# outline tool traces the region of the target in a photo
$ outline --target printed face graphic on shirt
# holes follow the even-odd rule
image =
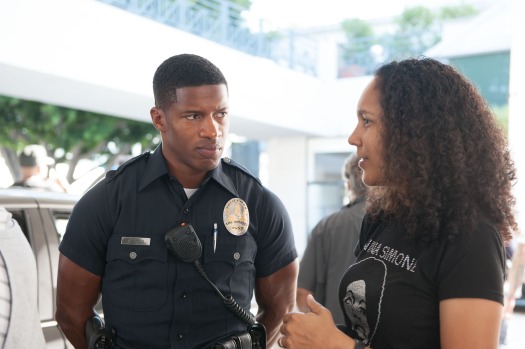
[[[387,267],[383,261],[374,257],[368,257],[352,265],[347,272],[341,281],[340,295],[347,320],[347,326],[352,337],[362,340],[365,344],[369,345],[374,336],[380,321],[381,309],[381,304],[385,287],[385,281],[387,273]]]
[[[344,308],[352,324],[352,329],[358,334],[359,338],[364,339],[368,338],[370,331],[367,319],[366,310],[366,284],[364,280],[358,280],[349,284],[346,291],[346,296],[344,299]]]

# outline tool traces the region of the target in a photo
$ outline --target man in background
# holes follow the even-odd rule
[[[350,156],[345,160],[342,172],[346,190],[350,200],[349,204],[343,207],[337,212],[325,218],[318,223],[313,230],[300,264],[296,302],[299,309],[304,312],[309,311],[306,302],[307,295],[312,293],[316,300],[331,311],[337,325],[344,323],[343,314],[339,305],[338,294],[339,283],[342,276],[349,266],[355,261],[354,248],[358,241],[361,224],[364,214],[366,188],[361,179],[361,171],[358,165],[358,159],[355,154]]]
[[[44,148],[39,145],[27,145],[19,156],[19,161],[22,178],[11,186],[19,187],[23,187],[45,191],[60,192],[66,192],[68,185],[64,180],[60,180],[57,178],[50,178],[49,173],[49,165],[53,164],[53,159],[48,157]]]

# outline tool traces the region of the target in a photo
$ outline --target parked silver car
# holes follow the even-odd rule
[[[0,189],[0,205],[13,214],[13,218],[17,220],[32,248],[36,259],[38,276],[38,308],[42,327],[46,343],[46,348],[73,348],[58,326],[54,316],[56,309],[56,290],[59,252],[58,247],[64,232],[73,207],[79,198],[79,196],[74,195],[37,191],[25,188],[11,188],[9,189]]]

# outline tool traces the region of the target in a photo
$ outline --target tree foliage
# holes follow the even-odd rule
[[[369,39],[374,35],[373,27],[366,21],[355,18],[342,21],[342,27],[347,39],[347,44],[343,51],[343,60],[350,60],[358,64],[365,63],[373,59],[370,52],[369,47],[372,43]]]
[[[111,167],[120,155],[130,154],[131,146],[138,143],[147,148],[152,147],[156,137],[156,131],[151,124],[102,114],[45,104],[38,102],[0,96],[0,116],[3,121],[0,130],[0,146],[9,149],[14,152],[20,152],[24,146],[31,144],[39,144],[44,146],[50,157],[54,158],[56,163],[63,162],[69,164],[68,180],[72,182],[75,168],[81,159],[93,159],[95,155],[105,154],[107,158],[107,166]]]
[[[390,59],[403,59],[411,57],[416,57],[423,54],[425,51],[434,45],[440,40],[439,27],[440,25],[437,20],[437,15],[429,9],[422,6],[417,6],[405,9],[397,19],[396,22],[398,26],[397,30],[394,34],[386,37],[392,42],[389,46],[389,53]]]
[[[457,6],[447,6],[435,11],[429,9],[423,6],[407,7],[394,21],[395,28],[392,32],[378,36],[374,34],[371,27],[367,29],[367,22],[357,19],[351,19],[343,21],[342,28],[347,38],[347,42],[343,50],[343,59],[349,64],[370,64],[366,70],[369,74],[379,63],[392,60],[398,60],[421,55],[440,40],[440,32],[442,21],[450,19],[471,16],[477,13],[476,8],[470,5],[461,5]],[[374,47],[376,52],[371,52]]]
[[[439,19],[443,20],[468,17],[473,16],[480,12],[473,6],[468,4],[453,6],[446,6],[440,9],[439,14]]]
[[[429,9],[425,7],[421,6],[414,6],[416,7],[406,8],[401,14],[395,21],[398,26],[397,33],[408,33],[419,32],[430,29],[435,22],[436,17],[433,12]]]
[[[366,37],[370,37],[374,35],[374,30],[370,23],[360,19],[355,18],[351,19],[347,19],[342,22],[342,27],[348,40],[353,40]]]

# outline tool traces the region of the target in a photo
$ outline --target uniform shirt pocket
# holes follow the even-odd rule
[[[256,252],[256,245],[254,239],[249,233],[242,236],[236,236],[229,234],[223,234],[217,241],[216,251],[214,252],[212,246],[213,244],[211,236],[206,236],[204,244],[203,259],[205,269],[209,277],[218,286],[221,291],[232,294],[236,300],[244,306],[251,301],[247,296],[254,286],[255,278],[255,267],[254,263]]]
[[[151,245],[122,245],[120,239],[115,239],[109,243],[107,257],[106,269],[103,281],[103,298],[116,306],[135,311],[152,311],[159,310],[166,302],[168,289],[167,285],[168,279],[167,249],[162,238],[151,238]]]

